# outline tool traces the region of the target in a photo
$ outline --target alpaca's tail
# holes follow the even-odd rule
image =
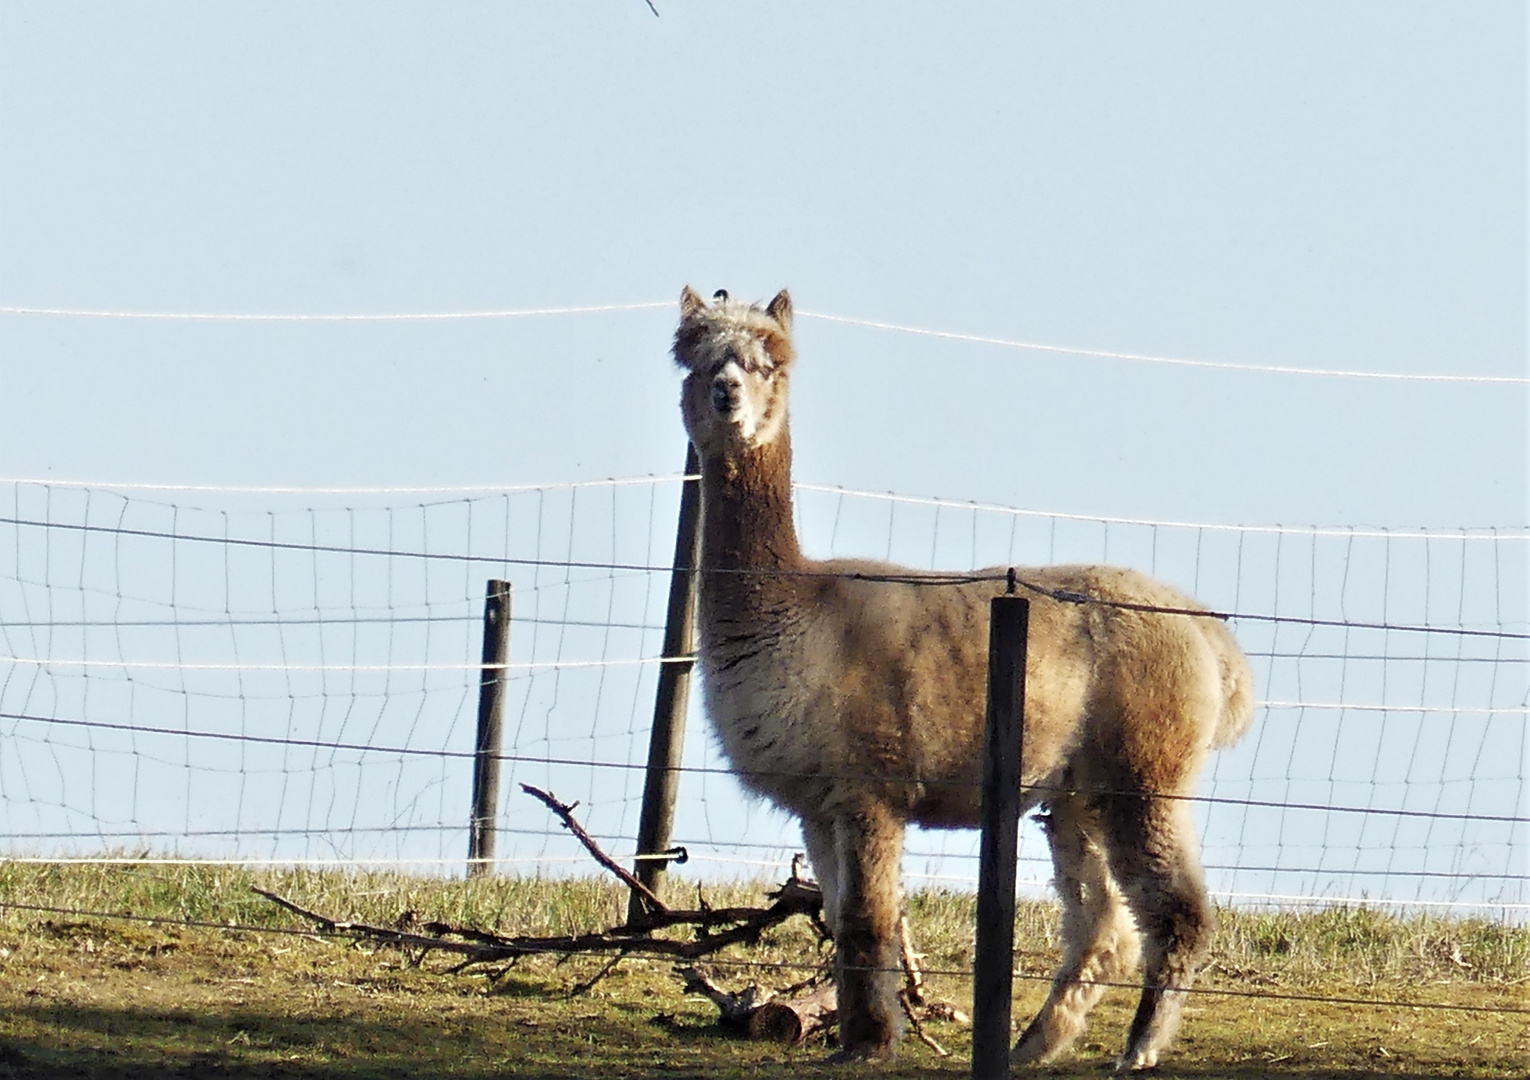
[[[1219,663],[1223,692],[1223,708],[1212,738],[1212,747],[1219,749],[1233,745],[1244,735],[1250,726],[1254,715],[1254,684],[1252,671],[1247,659],[1228,628],[1220,620],[1206,619],[1202,623]]]

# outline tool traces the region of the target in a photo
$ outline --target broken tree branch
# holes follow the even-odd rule
[[[507,936],[435,922],[424,924],[422,934],[356,922],[341,921],[309,910],[278,895],[259,888],[252,890],[291,912],[316,923],[322,933],[411,949],[444,951],[464,957],[464,966],[535,954],[621,953],[692,959],[708,956],[733,944],[757,942],[764,931],[795,915],[817,910],[818,899],[809,907],[808,894],[817,897],[816,889],[805,883],[788,883],[769,907],[666,913],[664,926],[694,926],[699,936],[690,941],[649,937],[647,927],[618,926],[604,931],[573,935],[538,936],[526,935]],[[708,931],[731,920],[737,920],[721,933]]]
[[[924,992],[924,976],[917,963],[924,955],[916,953],[913,946],[909,921],[907,916],[903,914],[900,918],[899,926],[901,959],[906,981],[905,990],[907,1006],[921,1006],[926,1004]]]
[[[707,997],[719,1010],[722,1026],[745,1030],[753,1013],[773,996],[767,991],[762,991],[758,984],[750,983],[742,991],[734,992],[726,991],[700,969],[694,966],[683,966],[675,969],[684,981],[683,993]]]
[[[909,1023],[910,1029],[914,1036],[941,1057],[949,1057],[951,1053],[925,1031],[922,1022],[911,1001],[912,992],[906,989],[898,994],[899,1003]]]
[[[650,915],[667,912],[667,906],[651,890],[628,871],[605,854],[594,840],[573,817],[573,810],[577,804],[564,804],[550,793],[523,782],[520,786],[524,792],[536,798],[549,808],[581,843],[599,864],[614,874],[635,894],[642,899]]]
[[[469,963],[492,959],[502,959],[507,955],[496,951],[498,945],[476,944],[470,941],[447,941],[433,934],[422,934],[362,923],[337,920],[302,907],[274,893],[252,886],[252,891],[288,910],[318,924],[321,933],[374,941],[402,948],[437,949],[469,956]],[[427,924],[426,929],[431,931],[437,924]]]
[[[718,1008],[720,1025],[744,1033],[749,1039],[787,1044],[801,1044],[831,1029],[837,1021],[837,999],[834,984],[826,980],[815,985],[809,983],[775,995],[752,982],[737,992],[727,991],[696,966],[685,966],[675,969],[684,981],[683,992],[705,997]]]
[[[320,932],[420,951],[420,957],[435,949],[464,957],[453,970],[457,972],[475,964],[511,960],[524,955],[596,953],[644,954],[684,959],[699,959],[737,943],[756,944],[765,931],[801,913],[821,925],[822,894],[817,885],[798,876],[799,861],[794,860],[792,876],[768,897],[773,901],[768,907],[710,908],[703,900],[696,910],[677,910],[667,907],[654,893],[603,852],[573,816],[574,805],[564,804],[550,793],[523,783],[522,788],[552,810],[598,862],[641,898],[648,912],[641,921],[586,934],[546,936],[506,936],[470,927],[458,927],[439,922],[417,924],[412,915],[394,928],[336,920],[260,888],[252,890],[291,912],[318,925]],[[651,937],[654,930],[675,927],[693,927],[695,940],[687,941]]]

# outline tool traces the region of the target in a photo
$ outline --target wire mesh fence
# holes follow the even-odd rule
[[[8,857],[134,857],[353,865],[409,864],[423,871],[461,872],[468,840],[484,579],[513,583],[499,851],[501,869],[588,871],[583,853],[517,785],[530,782],[578,805],[581,820],[614,854],[630,855],[637,827],[679,492],[675,477],[483,492],[173,492],[8,480],[0,490],[0,823]],[[1229,619],[1255,666],[1261,703],[1250,737],[1212,759],[1196,805],[1210,885],[1220,897],[1243,903],[1353,900],[1491,911],[1521,918],[1530,908],[1526,775],[1530,658],[1526,534],[1244,527],[1080,517],[798,485],[796,506],[804,548],[815,555],[872,555],[921,570],[1099,561],[1134,566],[1186,590]],[[674,833],[693,858],[684,872],[747,877],[774,874],[801,845],[792,821],[741,792],[693,703]],[[976,833],[915,832],[904,865],[913,879],[965,889],[976,881]],[[1028,824],[1021,837],[1021,882],[1041,890],[1051,872],[1041,832]]]

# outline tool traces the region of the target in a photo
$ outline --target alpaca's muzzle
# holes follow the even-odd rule
[[[739,408],[742,395],[742,382],[737,375],[725,370],[714,378],[711,388],[711,399],[714,410],[723,416],[732,416]]]

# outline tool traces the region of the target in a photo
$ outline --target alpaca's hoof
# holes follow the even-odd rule
[[[1114,1065],[1114,1070],[1119,1073],[1144,1071],[1156,1068],[1158,1063],[1158,1052],[1152,1049],[1129,1051],[1118,1058]]]
[[[1082,1023],[1067,1023],[1068,1018],[1059,1012],[1045,1010],[1028,1025],[1012,1048],[1009,1059],[1011,1066],[1039,1066],[1049,1064],[1059,1057],[1071,1047],[1083,1029]]]
[[[1044,1065],[1057,1056],[1057,1050],[1046,1045],[1046,1040],[1033,1031],[1027,1031],[1015,1045],[1011,1051],[1009,1059],[1011,1067]]]

